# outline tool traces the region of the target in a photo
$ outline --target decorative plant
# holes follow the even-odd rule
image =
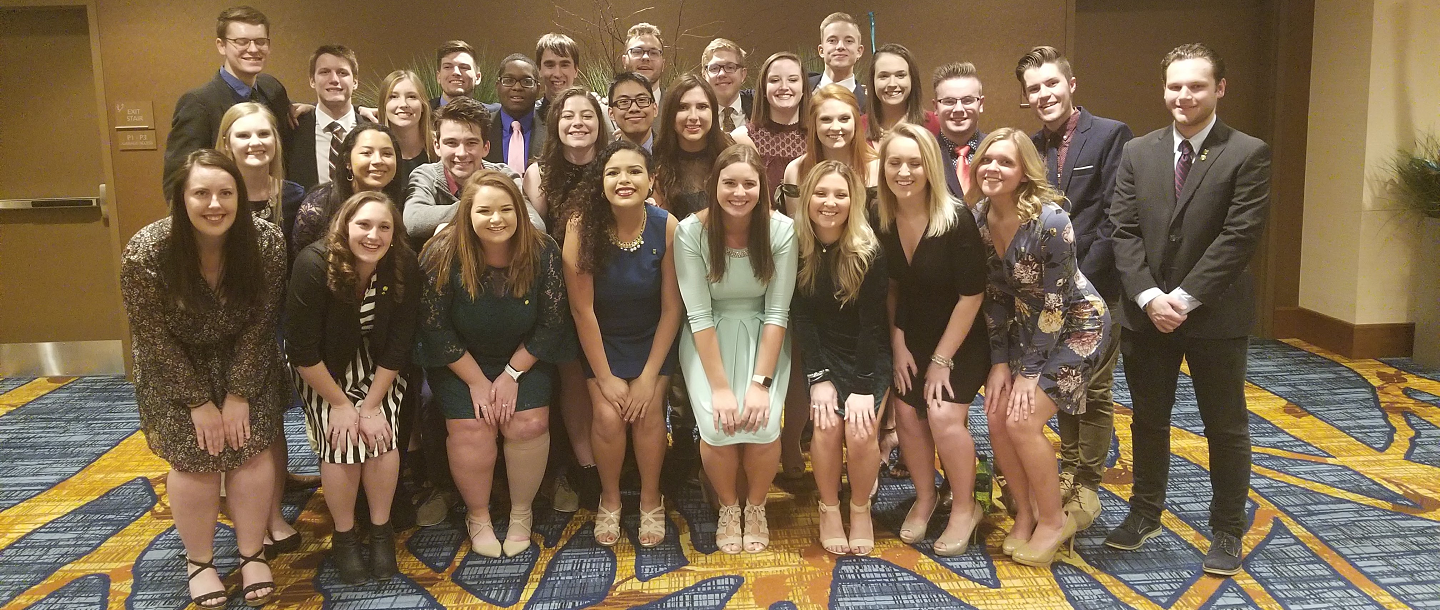
[[[1419,136],[1412,150],[1399,150],[1385,167],[1393,179],[1392,196],[1408,208],[1431,218],[1440,218],[1440,140],[1432,134],[1426,133]]]

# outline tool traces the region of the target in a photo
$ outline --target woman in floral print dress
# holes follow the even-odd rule
[[[1015,524],[1003,547],[1019,564],[1049,565],[1061,543],[1073,536],[1076,524],[1062,510],[1055,450],[1043,433],[1046,421],[1059,410],[1073,415],[1084,412],[1087,382],[1100,357],[1109,315],[1103,300],[1077,268],[1072,223],[1059,204],[1064,198],[1045,180],[1043,163],[1027,135],[1005,127],[990,134],[979,146],[971,170],[971,183],[981,187],[968,195],[976,205],[977,224],[986,247],[989,283],[983,308],[990,334],[992,366],[986,386],[986,409],[997,462],[1007,478],[1018,507]]]

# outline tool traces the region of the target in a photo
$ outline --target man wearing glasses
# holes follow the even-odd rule
[[[531,58],[519,52],[505,57],[497,74],[496,87],[499,103],[487,105],[487,109],[493,117],[489,141],[499,146],[492,146],[485,160],[494,163],[504,163],[522,176],[530,159],[538,155],[543,147],[545,136],[545,119],[535,111],[540,93],[537,67]]]
[[[986,134],[979,131],[978,119],[983,110],[983,89],[974,65],[968,62],[959,62],[943,65],[936,69],[933,76],[934,106],[941,127],[939,141],[946,164],[946,178],[950,193],[955,197],[963,199],[964,192],[969,189],[969,168],[974,153]]]
[[[609,89],[609,111],[616,128],[616,138],[625,138],[649,151],[653,145],[654,134],[652,130],[658,111],[658,106],[651,95],[652,87],[647,78],[635,72],[624,72],[616,76]]]
[[[720,108],[719,114],[723,130],[728,134],[747,122],[752,108],[754,89],[741,89],[747,78],[747,70],[745,66],[745,52],[733,41],[723,38],[717,38],[707,45],[701,55],[701,66],[704,77],[714,90],[717,96]]]
[[[661,97],[661,78],[666,66],[660,29],[652,24],[641,22],[631,27],[626,34],[626,47],[621,59],[625,71],[637,73],[646,78],[652,86],[650,93],[654,103],[659,105]]]
[[[281,140],[288,143],[292,129],[291,104],[284,86],[273,76],[263,74],[271,43],[268,34],[268,20],[264,14],[248,6],[240,6],[222,10],[217,20],[215,46],[224,60],[216,77],[204,85],[182,95],[175,105],[165,150],[164,176],[166,181],[193,150],[213,146],[217,138],[220,121],[226,111],[238,102],[255,101],[268,107],[278,119]]]

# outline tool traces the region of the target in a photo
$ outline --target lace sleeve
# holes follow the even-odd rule
[[[330,185],[326,184],[312,190],[301,204],[294,221],[289,248],[289,260],[293,261],[301,249],[322,237],[326,229],[325,204],[331,192]]]
[[[424,367],[438,367],[445,366],[461,358],[465,352],[465,348],[451,322],[450,310],[457,290],[464,290],[455,274],[443,289],[439,287],[438,275],[429,271],[425,275],[424,290],[419,310],[420,324],[416,338],[414,355],[417,364]]]
[[[576,356],[577,342],[563,277],[561,255],[553,240],[545,235],[545,246],[541,253],[535,280],[537,285],[534,291],[538,299],[539,311],[536,325],[525,342],[526,349],[539,360],[551,362],[562,362],[570,360]]]

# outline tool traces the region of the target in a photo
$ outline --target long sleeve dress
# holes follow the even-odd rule
[[[791,305],[792,325],[796,344],[804,356],[801,361],[810,386],[828,380],[837,388],[840,414],[844,414],[845,400],[852,394],[868,394],[873,396],[878,410],[891,383],[892,362],[888,338],[888,316],[886,305],[888,281],[884,251],[877,247],[864,276],[859,292],[853,300],[842,305],[836,295],[838,283],[833,271],[838,248],[817,243],[814,253],[821,260],[812,292],[797,289]]]
[[[1084,413],[1087,384],[1103,352],[1110,316],[1104,300],[1078,269],[1074,243],[1074,229],[1067,214],[1056,205],[1044,205],[1036,218],[1021,223],[1003,257],[996,251],[986,221],[990,202],[986,200],[977,205],[977,220],[986,249],[989,280],[983,309],[989,331],[993,361],[1008,362],[1012,372],[1039,379],[1039,386],[1063,412],[1074,415]]]
[[[465,290],[458,263],[454,265],[450,282],[441,290],[435,276],[428,273],[421,305],[419,338],[416,348],[417,360],[425,367],[430,387],[447,419],[470,419],[475,417],[468,386],[447,367],[468,352],[492,382],[501,373],[521,343],[539,361],[520,378],[516,411],[548,406],[556,374],[555,363],[575,359],[577,345],[562,273],[560,252],[552,238],[545,234],[534,279],[527,293],[518,297],[511,294],[506,280],[507,268],[489,268],[484,271],[479,294],[472,296]]]
[[[727,249],[726,272],[719,282],[711,283],[707,280],[710,254],[705,226],[696,215],[679,223],[675,239],[678,282],[687,313],[686,325],[680,336],[680,363],[702,438],[712,446],[746,443],[766,444],[778,439],[786,390],[791,372],[789,333],[779,351],[770,391],[771,405],[765,426],[757,432],[737,431],[731,436],[715,426],[711,389],[694,340],[694,333],[711,328],[715,330],[727,379],[743,416],[744,398],[754,372],[763,326],[768,325],[787,326],[797,267],[793,220],[773,211],[769,219],[770,242],[774,263],[774,273],[770,282],[762,283],[754,273],[745,249]]]
[[[254,220],[263,269],[264,293],[260,306],[223,302],[207,287],[198,309],[181,310],[165,282],[163,268],[171,230],[171,218],[163,218],[137,231],[123,250],[121,268],[121,287],[132,336],[136,398],[143,430],[151,450],[177,470],[185,472],[221,472],[237,468],[269,446],[282,432],[282,411],[289,404],[293,391],[275,336],[285,283],[286,250],[283,236],[276,226],[260,219]],[[247,399],[251,430],[250,442],[238,450],[227,448],[216,457],[199,448],[189,406],[209,401],[221,407],[228,393]]]

